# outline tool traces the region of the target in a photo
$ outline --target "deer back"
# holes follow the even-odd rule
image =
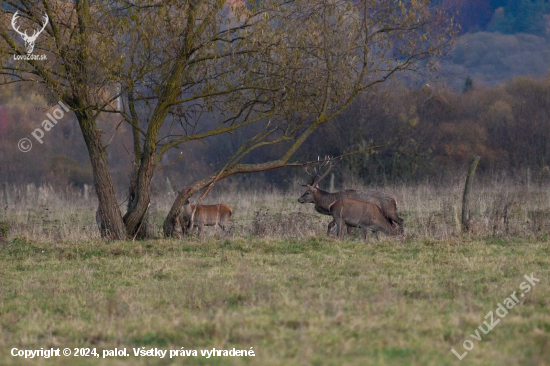
[[[376,204],[347,198],[341,198],[334,202],[330,207],[330,211],[336,221],[337,220],[342,219],[347,225],[351,226],[372,227],[372,228],[384,231],[387,235],[397,235],[397,232],[394,230],[389,221],[384,215]]]
[[[342,197],[348,198],[360,201],[373,203],[377,205],[385,216],[388,217],[388,216],[393,217],[397,210],[397,201],[396,197],[392,195],[382,191],[368,190],[370,191],[363,191],[347,190],[342,192]]]
[[[361,222],[366,220],[370,221],[379,219],[383,216],[378,206],[372,203],[345,198],[340,198],[333,203],[330,207],[330,212],[338,218],[341,218],[350,223],[354,223],[353,226],[358,226]]]
[[[227,222],[230,218],[232,214],[232,209],[228,206],[222,203],[214,205],[200,205],[196,206],[195,214],[193,220],[194,224],[201,224],[209,226],[218,224],[220,222]],[[185,219],[190,220],[195,205],[187,204],[184,207]]]

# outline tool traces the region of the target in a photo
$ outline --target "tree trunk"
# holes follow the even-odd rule
[[[141,227],[144,226],[144,218],[151,203],[150,199],[150,186],[158,162],[156,152],[156,144],[160,128],[168,113],[169,108],[166,101],[175,99],[179,89],[171,87],[167,87],[167,91],[163,92],[162,98],[165,102],[158,105],[154,113],[154,117],[149,122],[146,139],[144,143],[143,152],[140,151],[139,136],[134,128],[134,149],[136,157],[140,156],[135,183],[134,199],[129,206],[128,210],[123,219],[126,229],[127,234],[131,237],[136,237]],[[183,64],[173,71],[174,75],[179,75]]]
[[[183,223],[181,223],[179,218],[184,202],[188,199],[194,194],[206,187],[216,178],[214,177],[210,177],[197,182],[190,186],[179,192],[164,222],[163,227],[164,237],[173,237],[175,233],[176,225],[180,224],[182,227],[183,234],[185,233],[185,229]]]
[[[107,156],[104,145],[101,141],[101,131],[98,129],[95,120],[87,112],[75,111],[82,132],[87,146],[93,171],[94,185],[99,203],[99,213],[101,220],[101,226],[100,231],[102,237],[111,240],[122,240],[126,238],[126,233],[121,212],[118,205],[114,188],[109,170]]]
[[[137,174],[137,177],[133,194],[133,202],[129,203],[129,208],[123,219],[126,229],[127,235],[133,238],[140,234],[138,232],[143,225],[143,221],[147,210],[150,204],[150,186],[154,171],[155,166],[153,162],[154,159],[152,154],[145,152],[144,151],[142,159],[146,159],[140,164]]]
[[[133,238],[144,239],[150,237],[149,215],[146,209],[138,223],[138,225],[133,231],[129,231],[127,226],[127,234]],[[133,171],[129,187],[127,203],[127,214],[131,210],[134,205],[136,199],[137,193],[137,170]]]

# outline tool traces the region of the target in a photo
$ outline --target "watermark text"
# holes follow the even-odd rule
[[[59,101],[58,104],[59,106],[52,111],[45,114],[49,118],[42,121],[41,126],[35,129],[31,134],[38,143],[43,144],[43,139],[45,135],[45,131],[48,132],[56,125],[58,121],[64,117],[66,113],[70,111],[66,105]],[[25,152],[31,151],[32,145],[32,141],[28,138],[22,138],[18,143],[18,147],[20,151]]]
[[[540,279],[534,277],[533,273],[530,275],[524,275],[524,277],[527,281],[521,283],[519,287],[521,291],[517,296],[515,291],[501,303],[498,303],[494,313],[491,311],[484,316],[485,321],[469,336],[474,340],[482,342],[483,334],[488,334],[508,313],[510,309],[511,309],[521,301],[517,297],[523,298],[536,284]],[[452,347],[451,352],[461,361],[474,347],[474,342],[470,339],[465,339],[462,345],[465,351],[461,354]],[[493,315],[496,314],[498,318]]]

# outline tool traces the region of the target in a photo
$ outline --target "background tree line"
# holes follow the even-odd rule
[[[504,174],[524,179],[528,168],[533,181],[549,178],[550,145],[550,79],[517,78],[497,86],[463,92],[436,89],[428,86],[419,89],[395,88],[380,88],[374,93],[363,93],[345,113],[336,118],[334,123],[321,127],[295,155],[302,160],[314,159],[320,154],[337,155],[365,147],[389,144],[383,148],[348,157],[335,172],[337,183],[378,185],[429,181],[444,183],[462,173],[470,158],[475,155],[483,156],[477,171],[479,176],[491,177]],[[18,103],[4,110],[22,123],[2,129],[0,151],[4,181],[17,184],[29,182],[79,186],[92,183],[92,174],[81,136],[74,132],[77,127],[75,119],[64,121],[52,131],[44,145],[34,147],[41,153],[31,157],[20,152],[10,142],[28,134],[29,126],[39,122],[43,112]],[[231,141],[219,135],[187,146],[181,151],[185,157],[178,161],[179,152],[170,152],[165,158],[166,164],[175,163],[162,170],[155,179],[153,187],[156,192],[166,192],[166,177],[174,184],[187,184],[202,176],[212,174],[223,162],[223,157],[231,153],[250,132],[241,131]],[[257,174],[253,178],[242,175],[233,177],[229,183],[242,188],[274,188],[287,189],[294,184],[299,169],[286,168]],[[131,140],[123,134],[115,134],[113,141],[119,140],[108,148],[113,165],[112,173],[120,192],[132,174],[127,162],[131,157],[123,146],[130,146]],[[271,149],[260,149],[246,161],[253,162],[271,159],[282,151],[282,147]],[[102,121],[101,125],[113,129],[113,123]],[[109,137],[113,131],[107,130]]]
[[[473,155],[482,156],[478,169],[478,174],[488,176],[506,174],[523,178],[528,168],[534,179],[549,177],[550,135],[550,79],[517,78],[494,87],[481,89],[474,89],[464,93],[450,90],[439,90],[426,86],[417,90],[388,90],[380,93],[363,95],[334,125],[324,127],[312,138],[316,141],[309,146],[323,146],[334,155],[348,150],[354,146],[376,145],[391,141],[388,147],[348,158],[347,165],[350,176],[360,177],[361,182],[372,184],[430,181],[444,181],[461,173]]]
[[[443,184],[462,176],[472,156],[478,155],[482,156],[477,173],[479,177],[490,178],[503,175],[523,180],[527,179],[527,170],[532,182],[550,178],[550,79],[515,78],[493,87],[477,88],[465,92],[426,86],[419,88],[396,87],[378,88],[375,92],[362,94],[346,112],[336,118],[334,123],[323,126],[312,135],[310,142],[297,152],[307,160],[323,154],[338,155],[370,146],[387,146],[347,157],[335,172],[337,185],[379,185],[408,183],[412,184],[428,181]],[[297,175],[301,174],[300,169],[284,169],[263,174],[265,185],[286,189],[293,185]],[[174,179],[186,179],[175,168],[165,172]],[[203,155],[207,166],[218,159],[215,155]],[[197,147],[196,154],[201,155],[201,150],[206,154],[207,148]]]

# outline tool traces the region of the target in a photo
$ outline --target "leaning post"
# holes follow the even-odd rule
[[[467,173],[463,195],[462,204],[462,218],[461,223],[462,227],[462,231],[465,232],[469,231],[470,225],[469,197],[472,183],[474,178],[476,169],[481,156],[475,156],[472,161],[470,165]]]
[[[2,188],[3,186],[3,200],[6,205],[9,205],[8,187],[8,183],[6,182],[4,182]]]

